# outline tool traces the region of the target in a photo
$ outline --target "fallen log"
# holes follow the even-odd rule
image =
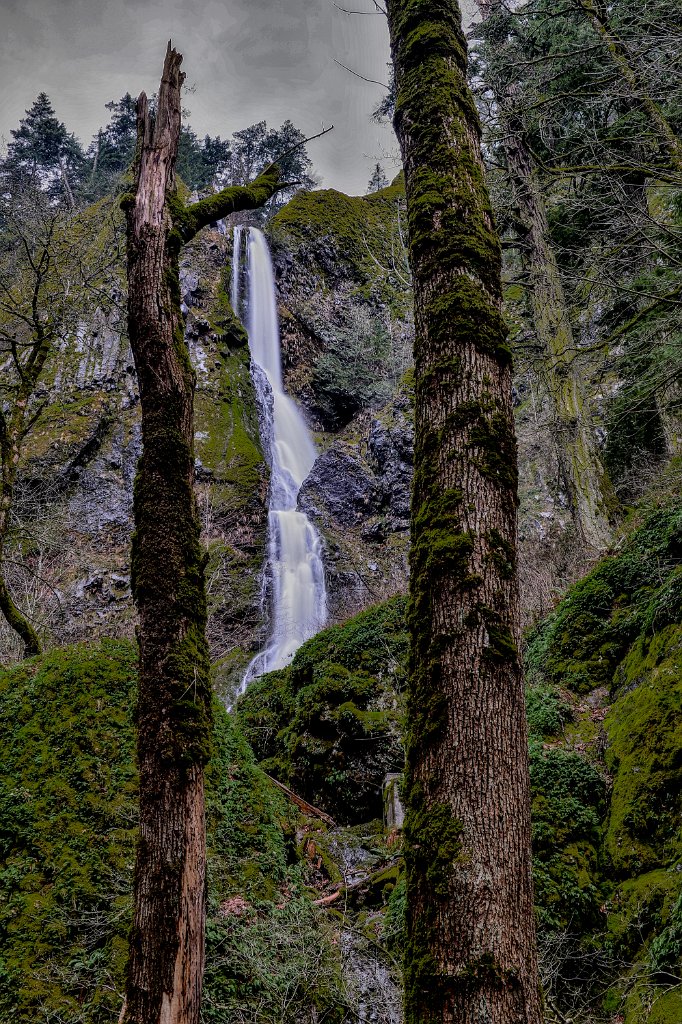
[[[264,773],[269,780],[285,793],[288,798],[305,813],[318,818],[323,821],[331,827],[336,829],[336,823],[331,817],[301,797],[296,794],[286,786],[274,778]]]

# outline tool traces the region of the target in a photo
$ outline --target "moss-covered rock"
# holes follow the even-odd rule
[[[682,626],[668,625],[651,637],[640,636],[616,672],[618,695],[604,723],[608,740],[606,764],[614,778],[603,848],[616,878],[628,877],[677,862],[682,855]]]
[[[265,769],[318,807],[322,808],[343,822],[361,822],[382,816],[381,786],[386,773],[401,769],[403,760],[399,736],[399,697],[404,671],[407,643],[404,620],[404,599],[396,598],[365,611],[344,624],[326,629],[301,647],[289,668],[269,674],[253,682],[236,706],[236,718]]]
[[[570,589],[554,613],[537,627],[529,639],[526,660],[529,671],[578,693],[586,693],[598,686],[611,684],[615,670],[638,637],[650,637],[670,623],[678,623],[682,617],[682,570],[679,565],[682,548],[682,506],[676,505],[649,513],[641,526],[626,540],[618,553],[600,561],[590,573]]]
[[[530,680],[529,719],[536,738],[532,745],[533,825],[536,854],[536,895],[543,927],[579,932],[581,956],[594,956],[594,971],[586,973],[583,986],[592,988],[596,1007],[601,1001],[604,975],[614,980],[599,1009],[610,1017],[631,1024],[669,1024],[682,1018],[682,996],[679,989],[681,943],[678,906],[682,891],[682,631],[682,580],[679,563],[682,547],[682,506],[675,499],[665,507],[648,511],[614,554],[600,561],[582,581],[571,587],[553,614],[532,632],[527,653]]]

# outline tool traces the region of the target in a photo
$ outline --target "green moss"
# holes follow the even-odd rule
[[[320,190],[298,193],[270,222],[270,232],[274,245],[284,244],[293,251],[304,265],[312,261],[323,282],[344,271],[351,281],[351,296],[367,301],[380,301],[387,304],[395,315],[402,318],[409,310],[411,295],[405,283],[407,266],[395,268],[396,257],[402,265],[402,243],[400,231],[400,217],[404,207],[404,186],[401,178],[397,178],[390,186],[364,197],[350,197],[334,190]],[[333,270],[325,253],[331,246],[335,253]]]
[[[531,750],[532,828],[534,856],[535,897],[542,926],[547,929],[566,928],[581,930],[593,927],[600,922],[600,908],[603,898],[598,867],[599,827],[604,814],[606,799],[606,786],[603,777],[591,763],[578,754],[559,748],[544,750],[539,744],[532,744]]]
[[[0,1019],[24,1024],[53,1019],[107,1024],[120,1013],[132,902],[132,880],[137,816],[134,716],[137,656],[134,644],[105,641],[55,650],[0,675]],[[208,898],[206,992],[204,1014],[207,1024],[217,1024],[232,1012],[257,1012],[266,1024],[298,1024],[313,1004],[325,1019],[335,1020],[340,998],[335,964],[328,938],[302,887],[299,869],[292,865],[294,824],[290,806],[255,766],[249,748],[221,708],[215,707],[214,757],[207,772]]]
[[[557,736],[563,732],[565,725],[573,719],[573,712],[570,704],[562,698],[555,688],[546,684],[541,684],[528,687],[526,694],[526,715],[531,739],[540,739]]]
[[[342,822],[356,822],[382,815],[381,784],[386,773],[402,768],[402,754],[398,733],[399,709],[396,695],[403,682],[407,642],[404,623],[404,599],[394,599],[364,612],[344,624],[326,629],[302,646],[287,669],[256,679],[236,705],[236,717],[266,770]]]
[[[682,839],[680,823],[682,819],[682,747],[679,736],[679,723],[682,719],[682,626],[668,626],[651,639],[641,638],[635,643],[617,672],[622,695],[614,703],[604,723],[609,741],[606,756],[607,765],[614,776],[613,791],[604,844],[616,877],[635,874],[671,863],[682,856]]]
[[[529,638],[526,660],[528,668],[553,682],[582,694],[598,686],[611,684],[616,668],[638,635],[647,636],[682,618],[682,573],[679,568],[682,532],[682,509],[676,503],[668,508],[651,513],[644,522],[627,540],[619,554],[602,560],[585,578],[571,588],[554,614],[537,627]]]
[[[407,921],[404,961],[405,969],[405,997],[418,1005],[428,1004],[435,994],[453,985],[455,978],[444,975],[429,951],[433,944],[434,933],[438,929],[440,912],[439,902],[450,898],[453,867],[461,855],[462,824],[453,815],[450,806],[430,800],[426,803],[421,787],[413,783],[406,797],[407,810],[404,830],[405,846]],[[417,893],[422,910],[418,915],[411,912],[413,892]]]

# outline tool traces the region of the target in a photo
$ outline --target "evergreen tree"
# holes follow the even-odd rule
[[[79,142],[58,119],[47,94],[41,92],[16,129],[11,131],[12,138],[2,170],[12,178],[29,177],[54,194],[65,196],[73,206],[73,195],[87,168],[86,160]]]
[[[130,166],[134,158],[136,138],[136,100],[127,92],[120,100],[107,103],[105,108],[111,111],[111,119],[106,128],[100,130],[90,149],[93,161],[93,178],[108,183],[125,172]]]
[[[183,127],[180,136],[177,164],[177,174],[191,190],[202,191],[208,189],[219,181],[228,163],[230,152],[229,143],[218,136],[214,138],[206,135],[202,143],[190,127]]]
[[[527,302],[527,331],[546,353],[534,366],[558,399],[558,423],[565,423],[557,438],[576,494],[586,478],[607,480],[600,466],[595,419],[604,413],[608,435],[601,453],[617,491],[627,498],[640,463],[649,464],[674,449],[678,432],[671,421],[679,409],[680,341],[682,334],[682,278],[680,270],[682,172],[677,140],[682,132],[682,89],[679,76],[679,5],[671,0],[654,0],[645,6],[626,0],[607,5],[584,0],[558,8],[551,0],[531,0],[510,14],[506,4],[480,0],[483,15],[474,71],[487,121],[486,151],[491,155],[490,177],[496,184],[498,217],[505,229],[507,279],[520,285]],[[622,386],[617,396],[598,407],[591,397],[600,392],[603,372],[619,374]]]
[[[367,193],[373,193],[379,191],[387,187],[389,183],[382,166],[378,161],[375,166],[367,187]]]

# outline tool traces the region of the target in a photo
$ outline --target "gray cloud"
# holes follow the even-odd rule
[[[348,17],[325,0],[0,0],[0,135],[6,138],[40,90],[47,91],[60,118],[86,145],[108,116],[103,104],[126,93],[155,92],[168,38],[183,52],[187,83],[197,87],[186,99],[195,131],[225,136],[260,119],[275,127],[288,117],[309,135],[316,134],[322,122],[335,124],[334,133],[311,146],[311,155],[325,185],[356,194],[363,192],[374,161],[381,158],[390,177],[397,168],[397,150],[391,128],[371,123],[370,114],[381,98],[384,90],[354,77],[334,64],[335,59],[369,78],[386,81],[389,55],[386,23],[382,16]],[[353,5],[372,10],[371,0],[353,0]]]
[[[388,45],[385,21],[382,17],[347,18],[327,0],[113,0],[93,3],[83,0],[0,0],[3,33],[0,38],[0,134],[6,138],[41,89],[49,93],[58,115],[86,145],[108,116],[103,104],[127,91],[156,90],[166,41],[170,38],[183,53],[187,82],[197,87],[186,99],[195,131],[225,136],[262,118],[275,127],[288,117],[309,135],[318,131],[321,123],[335,123],[335,131],[310,150],[325,185],[356,193],[364,191],[373,159],[396,147],[389,127],[373,125],[368,117],[383,91],[350,75],[334,64],[334,58],[373,78],[385,79]]]

